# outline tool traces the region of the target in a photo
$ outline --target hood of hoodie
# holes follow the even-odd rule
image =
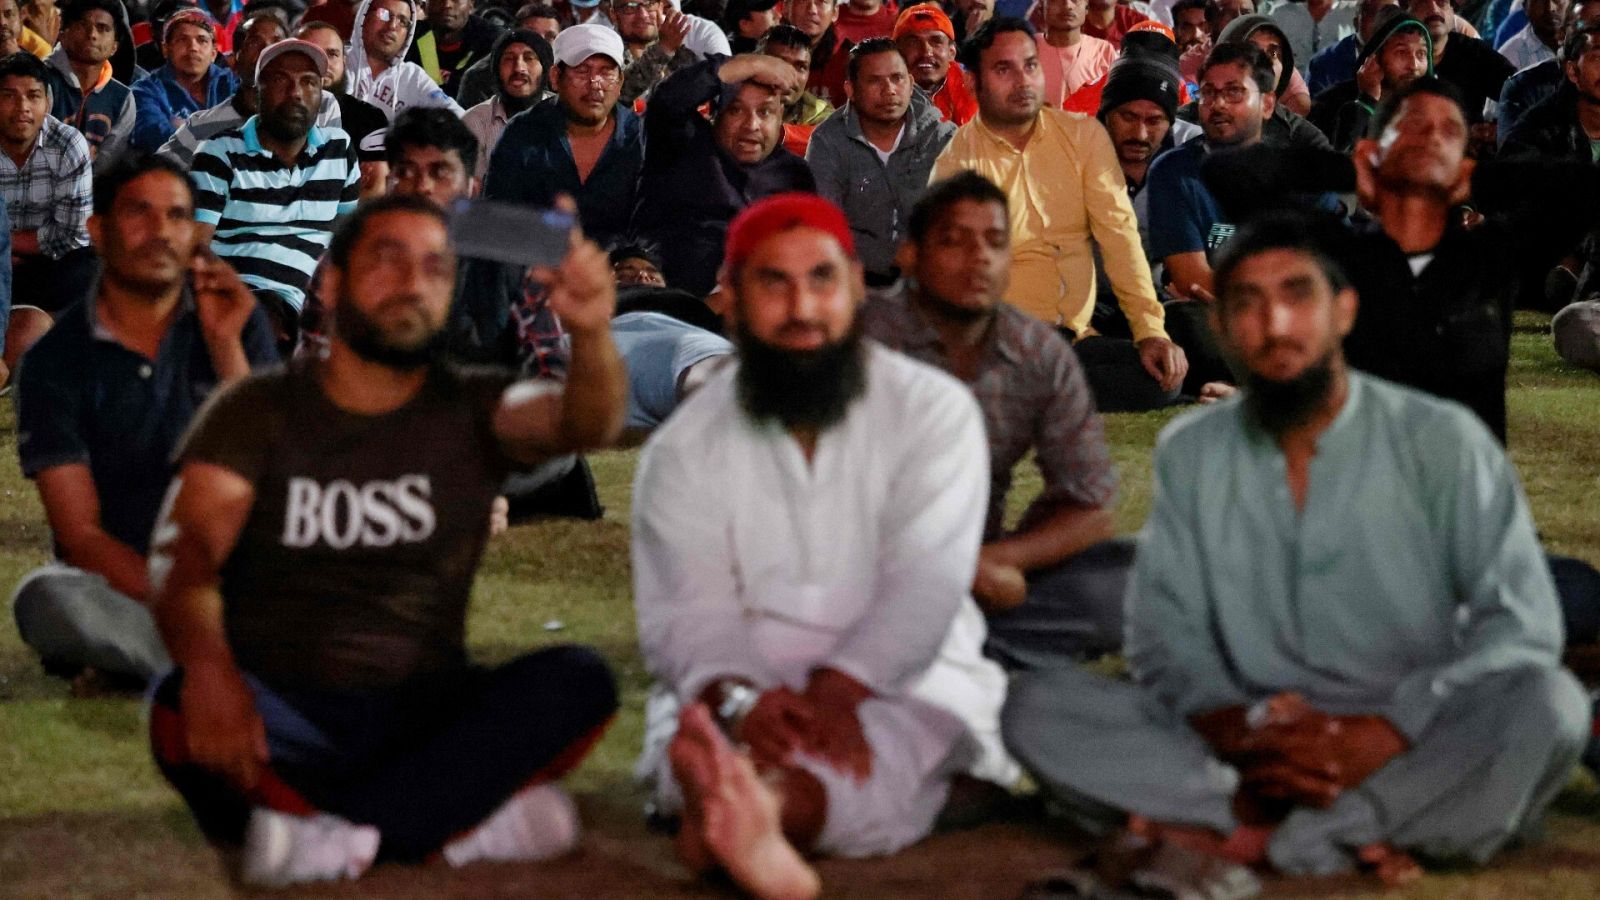
[[[1219,36],[1217,43],[1236,42],[1247,42],[1256,31],[1269,28],[1279,39],[1282,46],[1282,71],[1274,92],[1276,96],[1282,97],[1292,80],[1295,67],[1293,53],[1289,40],[1278,24],[1267,15],[1254,14],[1239,17],[1225,27]]]
[[[1380,51],[1384,44],[1398,33],[1405,30],[1416,30],[1422,35],[1428,52],[1428,66],[1426,74],[1432,76],[1434,72],[1432,57],[1433,53],[1431,35],[1426,25],[1417,19],[1404,15],[1393,15],[1376,27],[1370,39],[1361,48],[1358,54],[1356,66],[1357,71],[1369,59]]]
[[[497,95],[501,93],[503,86],[500,81],[499,69],[501,57],[508,47],[515,43],[522,43],[533,49],[542,66],[542,73],[536,88],[536,96],[550,89],[550,74],[554,63],[553,50],[548,42],[543,37],[528,29],[514,28],[501,33],[495,41],[487,58]]]
[[[351,39],[346,58],[346,72],[360,72],[368,69],[369,63],[364,44],[364,22],[375,0],[362,0],[355,16],[351,34]],[[415,39],[418,25],[419,8],[416,0],[405,0],[412,12],[413,24],[396,58],[395,66],[406,58]],[[355,80],[353,75],[349,83],[353,85]]]

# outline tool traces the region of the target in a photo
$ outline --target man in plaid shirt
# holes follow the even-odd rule
[[[55,312],[84,298],[97,270],[86,227],[92,200],[91,157],[86,139],[75,129],[50,116],[51,101],[47,88],[48,73],[43,62],[21,51],[0,60],[0,188],[10,221],[13,259],[13,300]]]

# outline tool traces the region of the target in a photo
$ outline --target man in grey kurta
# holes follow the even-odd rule
[[[1248,795],[1261,772],[1227,754],[1204,722],[1237,710],[1240,734],[1259,733],[1275,699],[1295,694],[1328,718],[1361,717],[1393,734],[1398,755],[1382,754],[1373,773],[1328,789],[1321,805],[1300,802],[1271,828],[1266,860],[1284,872],[1324,874],[1351,868],[1361,847],[1484,861],[1509,841],[1528,836],[1577,761],[1590,723],[1584,693],[1559,664],[1563,628],[1554,590],[1515,471],[1492,435],[1467,409],[1345,368],[1338,343],[1354,315],[1355,297],[1293,221],[1242,231],[1218,271],[1219,335],[1247,370],[1242,395],[1177,419],[1161,436],[1154,455],[1154,504],[1142,537],[1127,600],[1127,652],[1134,684],[1068,670],[1024,674],[1014,681],[1002,724],[1011,750],[1047,784],[1091,815],[1130,813],[1151,821],[1205,827],[1224,837],[1237,832],[1240,795]],[[1310,340],[1305,333],[1257,335],[1257,354],[1240,352],[1245,328],[1268,331],[1295,317],[1294,266],[1304,286],[1320,272],[1325,297],[1347,298],[1349,313],[1326,346],[1327,401],[1293,432],[1265,425],[1266,394],[1285,395],[1287,360]]]

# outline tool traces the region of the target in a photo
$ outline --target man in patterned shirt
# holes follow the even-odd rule
[[[905,286],[873,298],[862,312],[865,333],[883,344],[949,372],[972,388],[985,419],[991,463],[991,485],[985,533],[973,593],[990,620],[987,653],[1012,668],[1041,668],[1072,663],[1075,658],[1116,650],[1122,641],[1122,597],[1133,554],[1132,542],[1113,539],[1112,505],[1117,484],[1094,399],[1076,356],[1054,328],[1001,301],[1009,282],[1011,251],[1007,197],[996,185],[971,171],[934,183],[912,211],[897,263],[908,276]],[[1014,467],[1032,449],[1045,484],[1014,531],[1004,530],[1006,500]]]
[[[25,52],[0,58],[0,151],[0,194],[4,199],[11,226],[14,302],[36,305],[52,312],[67,307],[87,294],[95,269],[86,223],[90,212],[92,192],[91,159],[88,144],[79,132],[49,115],[48,73],[43,62]]]

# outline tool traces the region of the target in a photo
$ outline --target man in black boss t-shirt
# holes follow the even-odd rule
[[[554,270],[551,301],[572,336],[572,363],[565,387],[438,363],[456,273],[442,212],[427,200],[395,197],[360,207],[340,228],[330,246],[331,335],[328,355],[242,382],[211,401],[179,448],[176,488],[155,536],[152,563],[157,620],[178,670],[157,689],[151,734],[158,762],[213,840],[245,840],[241,874],[247,883],[271,886],[360,875],[377,856],[416,861],[439,851],[454,866],[481,859],[543,859],[571,848],[579,824],[571,800],[548,783],[578,762],[617,706],[614,683],[599,655],[580,646],[540,650],[491,671],[467,665],[464,647],[465,608],[485,540],[490,506],[511,466],[610,443],[621,430],[625,374],[607,327],[615,294],[606,255],[591,243],[578,243]]]

